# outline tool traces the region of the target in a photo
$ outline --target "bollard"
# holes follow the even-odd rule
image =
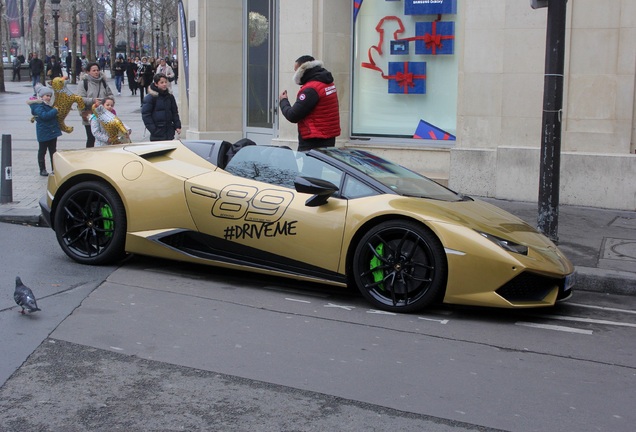
[[[13,199],[12,194],[12,180],[11,139],[11,135],[2,134],[1,155],[1,169],[0,192],[0,204],[11,203]]]

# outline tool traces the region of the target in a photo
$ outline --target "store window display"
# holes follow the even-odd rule
[[[458,70],[456,26],[458,0],[366,0],[354,2],[354,37],[352,126],[351,137],[393,139],[397,140],[420,139],[423,145],[447,141],[450,145],[455,140],[457,117]]]

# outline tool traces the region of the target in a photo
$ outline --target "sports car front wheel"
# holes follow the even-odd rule
[[[55,211],[54,224],[57,239],[64,252],[70,257],[79,263],[86,264],[99,265],[111,263],[123,257],[125,253],[126,218],[123,203],[113,188],[101,182],[90,181],[77,184],[64,193]]]
[[[443,292],[447,277],[447,265],[443,247],[435,235],[425,228],[414,222],[401,220],[384,222],[374,227],[362,237],[356,249],[353,261],[353,271],[356,284],[362,295],[379,309],[396,312],[413,312],[423,309],[437,299]]]

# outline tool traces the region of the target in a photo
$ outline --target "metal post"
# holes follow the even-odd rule
[[[12,190],[12,176],[11,143],[11,135],[2,134],[1,162],[1,169],[0,192],[0,203],[5,204],[13,201]]]
[[[51,5],[53,10],[54,26],[54,45],[55,55],[58,62],[60,61],[59,48],[59,30],[58,23],[60,15],[59,16],[60,0],[53,0]]]
[[[549,0],[548,5],[544,89],[544,105],[543,113],[539,192],[538,229],[553,241],[558,242],[558,216],[560,177],[561,132],[563,96],[566,11],[567,0]]]

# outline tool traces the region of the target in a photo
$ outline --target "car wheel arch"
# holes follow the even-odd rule
[[[58,242],[66,254],[72,259],[81,264],[100,265],[117,262],[124,258],[126,254],[125,248],[127,227],[127,213],[119,192],[107,182],[91,178],[75,182],[66,189],[60,190],[58,208],[56,213],[52,213],[53,226]]]
[[[54,222],[54,217],[59,201],[69,189],[80,183],[89,182],[100,182],[112,188],[118,195],[124,206],[127,215],[128,212],[126,202],[120,189],[113,183],[102,177],[92,174],[83,174],[72,177],[59,186],[55,193],[55,198],[52,203],[51,208],[51,228],[55,229]]]
[[[353,282],[352,277],[353,261],[356,250],[363,236],[374,227],[382,223],[389,221],[398,221],[413,222],[419,224],[424,229],[428,231],[438,239],[443,246],[443,244],[439,235],[430,227],[421,221],[414,218],[402,215],[391,215],[383,215],[370,219],[357,229],[350,242],[346,257],[346,269],[347,283],[349,284]],[[448,264],[446,257],[445,255],[444,258],[447,266]]]

